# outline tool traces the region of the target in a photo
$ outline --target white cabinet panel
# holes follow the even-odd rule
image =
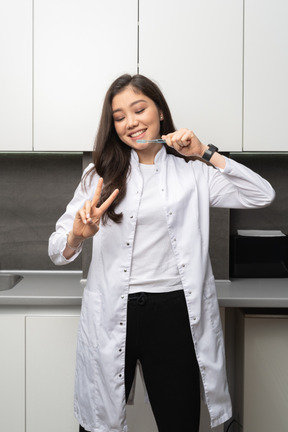
[[[243,31],[243,0],[221,0],[216,2],[212,0],[196,0],[192,1],[182,0],[140,0],[140,25],[139,52],[140,72],[158,82],[166,97],[172,113],[177,128],[186,127],[192,129],[199,138],[205,143],[212,142],[222,150],[242,150],[242,53]]]
[[[97,129],[104,96],[111,82],[122,73],[137,73],[137,1],[133,0],[118,1],[72,0],[34,0],[34,102],[35,106],[34,117],[34,150],[63,151],[91,151]]]
[[[288,318],[245,318],[244,377],[244,417],[243,430],[246,432],[252,432],[259,431],[263,432],[278,431],[286,431],[288,422],[288,378],[287,369],[288,347]]]
[[[32,0],[11,0],[7,1],[1,1],[0,8],[0,54],[1,58],[0,77],[0,151],[26,151],[32,150]]]
[[[0,315],[0,348],[1,350],[0,361],[0,431],[25,432],[25,390],[24,392],[25,381],[25,321],[23,316]]]
[[[73,409],[74,380],[75,370],[76,348],[77,331],[79,316],[32,316],[26,318],[26,423],[28,432],[49,432],[53,431],[70,432],[78,432],[79,426],[74,416]]]
[[[287,24],[288,14],[288,2],[284,0],[245,0],[245,32],[244,55],[244,151],[288,151],[287,123],[288,119],[288,28]]]

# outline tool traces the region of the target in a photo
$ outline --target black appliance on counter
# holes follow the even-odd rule
[[[237,234],[230,237],[230,277],[239,278],[275,278],[288,277],[288,237],[280,231],[237,230]]]

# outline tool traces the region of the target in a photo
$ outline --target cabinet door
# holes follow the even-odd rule
[[[245,34],[244,57],[244,151],[288,151],[287,133],[288,89],[287,79],[288,73],[288,28],[287,24],[288,12],[288,2],[284,0],[245,0]]]
[[[32,151],[32,0],[10,0],[8,1],[1,1],[0,10],[0,54],[1,58],[0,77],[0,151]]]
[[[0,315],[0,347],[1,351],[0,360],[0,429],[2,431],[25,432],[25,427],[25,344],[25,320],[24,316],[8,315]]]
[[[192,129],[203,143],[213,143],[218,146],[220,150],[242,150],[242,54],[243,32],[243,5],[242,0],[220,0],[216,2],[212,0],[195,0],[191,1],[183,0],[140,0],[139,21],[139,60],[140,72],[158,83],[164,94],[171,109],[176,128],[186,127]]]
[[[278,431],[287,431],[288,417],[287,407],[288,401],[288,378],[287,369],[288,347],[288,318],[261,318],[253,317],[245,319],[244,376],[244,417],[243,430],[246,432],[252,432],[259,431],[263,432]]]
[[[28,432],[52,432],[78,432],[79,426],[74,416],[73,409],[74,382],[77,332],[79,316],[58,316],[36,317],[26,317],[26,423]]]
[[[113,80],[123,73],[137,73],[137,1],[133,0],[118,1],[72,0],[34,0],[34,134],[35,150],[42,151],[91,151],[97,130],[101,110],[105,93]]]

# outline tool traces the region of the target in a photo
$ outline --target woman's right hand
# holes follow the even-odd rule
[[[87,200],[82,208],[77,212],[74,220],[73,227],[72,231],[68,234],[68,245],[72,247],[69,249],[76,248],[80,245],[82,241],[88,238],[92,237],[98,232],[100,220],[103,215],[115,199],[119,193],[119,189],[115,189],[105,202],[99,207],[97,207],[101,194],[103,183],[103,178],[100,178],[98,182],[94,196],[92,200]]]

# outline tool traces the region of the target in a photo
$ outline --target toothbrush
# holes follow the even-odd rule
[[[137,143],[147,143],[145,142],[152,143],[166,143],[166,140],[161,139],[147,140],[144,139],[144,140],[139,139],[141,140],[136,140]]]

